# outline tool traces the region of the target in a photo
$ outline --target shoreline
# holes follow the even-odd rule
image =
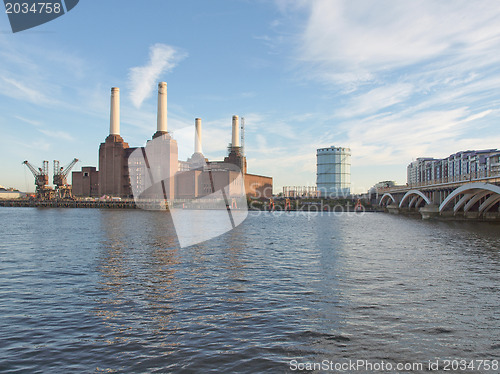
[[[0,200],[0,207],[31,207],[54,208],[89,208],[94,209],[98,208],[113,209],[137,209],[134,201],[127,200],[123,201],[95,201],[73,200],[44,200],[40,201],[32,200]]]

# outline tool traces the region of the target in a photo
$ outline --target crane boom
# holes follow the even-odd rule
[[[58,160],[54,160],[54,169],[53,182],[56,187],[56,198],[63,199],[72,198],[72,186],[68,184],[67,180],[67,176],[76,163],[80,160],[74,157],[73,161],[64,167],[60,167],[60,164]]]
[[[58,160],[54,160],[54,168],[53,183],[57,186],[62,186],[67,185],[67,180],[66,178],[70,171],[73,167],[79,160],[75,158],[71,163],[64,167],[60,167],[60,164]]]
[[[74,158],[72,162],[66,166],[62,172],[61,173],[64,177],[68,177],[67,176],[71,170],[79,160],[76,158]]]
[[[35,177],[35,181],[37,198],[42,199],[50,199],[51,197],[52,189],[48,185],[49,180],[48,177],[48,161],[43,161],[43,165],[41,168],[37,168],[31,164],[27,160],[22,163],[27,166],[34,176]]]
[[[38,168],[38,170],[31,164],[26,160],[22,163],[27,166],[34,176],[35,177],[39,176],[42,172],[42,169],[40,168]]]

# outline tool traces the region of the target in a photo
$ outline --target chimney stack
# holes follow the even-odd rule
[[[196,118],[195,121],[195,153],[202,153],[202,135],[201,120],[200,118]]]
[[[239,119],[237,115],[233,115],[232,120],[232,144],[231,144],[233,148],[238,147],[240,147],[239,125]]]
[[[157,133],[167,133],[167,82],[160,82],[158,85],[158,101],[157,124]]]
[[[111,87],[111,98],[110,121],[110,135],[120,135],[120,95],[119,88],[115,87]]]

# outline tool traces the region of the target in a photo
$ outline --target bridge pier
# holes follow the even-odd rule
[[[419,210],[423,220],[431,219],[439,217],[440,213],[439,212],[439,205],[434,204],[430,204],[423,207]]]
[[[398,214],[400,213],[400,209],[398,205],[394,204],[391,204],[387,206],[387,208],[388,212],[392,214]]]

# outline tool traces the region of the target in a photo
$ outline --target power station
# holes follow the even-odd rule
[[[78,197],[97,197],[108,196],[124,198],[130,198],[136,189],[143,191],[148,187],[148,178],[144,171],[146,167],[150,170],[148,159],[160,160],[161,174],[169,178],[162,178],[162,192],[167,200],[201,197],[210,194],[214,187],[214,182],[218,185],[232,185],[240,169],[246,193],[249,197],[272,198],[272,178],[264,176],[247,173],[247,162],[240,141],[240,127],[239,116],[232,116],[232,137],[228,149],[228,154],[223,161],[209,161],[202,153],[202,123],[200,118],[195,119],[194,153],[187,161],[179,161],[177,142],[168,131],[167,112],[167,83],[159,82],[158,90],[157,129],[145,147],[132,147],[120,136],[120,90],[116,86],[111,89],[110,124],[109,134],[99,148],[99,168],[84,166],[80,172],[72,172],[73,194]]]

